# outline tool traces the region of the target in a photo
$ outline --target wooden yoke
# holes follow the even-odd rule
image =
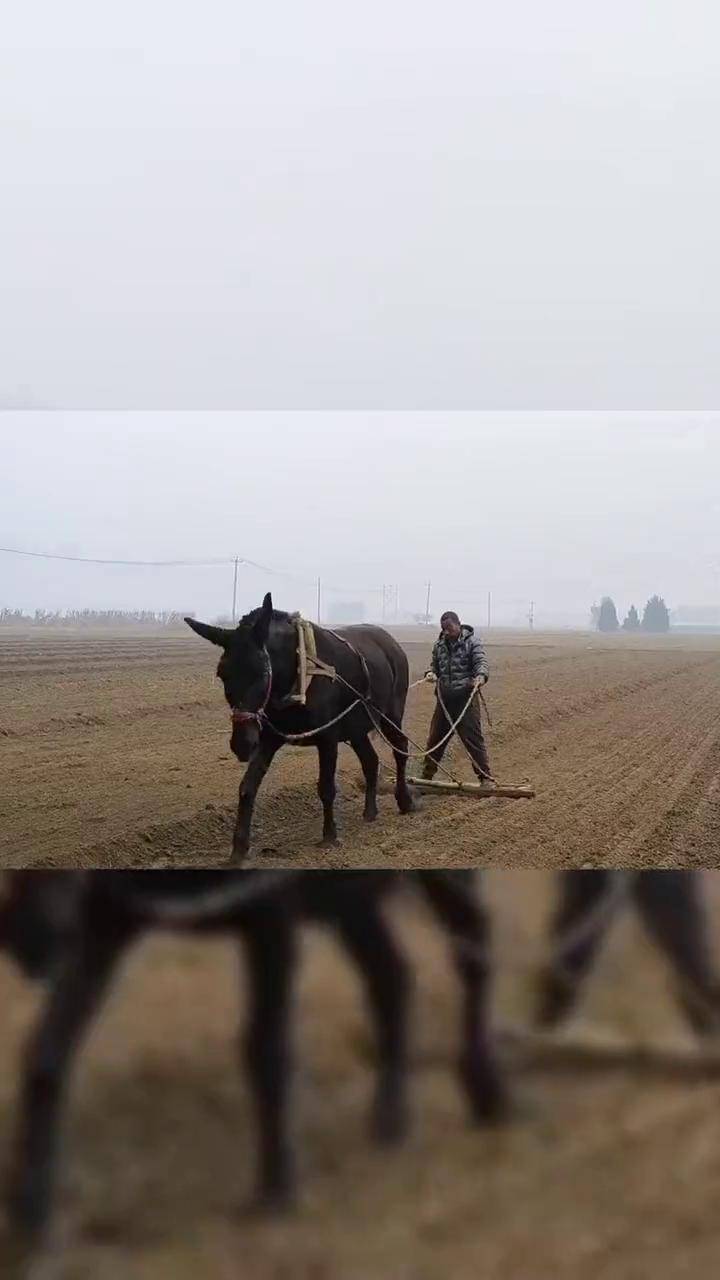
[[[306,705],[308,687],[315,676],[335,679],[335,668],[318,658],[313,624],[298,614],[292,616],[297,632],[297,689],[286,698],[287,704]]]

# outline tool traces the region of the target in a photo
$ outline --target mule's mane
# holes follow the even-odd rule
[[[262,607],[258,607],[241,618],[237,626],[251,628],[260,619],[264,612]],[[293,620],[295,616],[287,612],[273,609],[272,614],[272,621],[279,622],[285,621],[289,622]]]

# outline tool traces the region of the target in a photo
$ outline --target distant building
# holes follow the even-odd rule
[[[707,625],[720,626],[720,606],[707,605],[697,606],[682,605],[672,611],[671,618],[673,624],[684,625]]]
[[[704,606],[680,606],[671,612],[671,628],[676,631],[690,633],[711,633],[720,632],[720,606],[702,605]]]

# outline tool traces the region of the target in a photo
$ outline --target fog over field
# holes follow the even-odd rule
[[[332,620],[341,606],[355,602],[367,617],[402,622],[426,611],[426,583],[432,582],[431,615],[453,605],[469,619],[487,625],[487,593],[492,592],[492,624],[525,626],[532,601],[537,627],[586,626],[592,603],[609,592],[621,613],[658,591],[672,608],[720,605],[720,505],[716,479],[720,471],[720,413],[425,413],[403,412],[114,413],[25,411],[0,414],[4,464],[0,487],[0,546],[38,552],[113,560],[224,561],[218,565],[173,567],[83,564],[0,555],[0,607],[195,610],[201,617],[231,612],[234,555],[256,563],[239,566],[237,606],[243,612],[272,588],[277,605],[316,616],[319,575],[323,619]]]

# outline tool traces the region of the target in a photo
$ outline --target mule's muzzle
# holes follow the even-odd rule
[[[230,743],[231,751],[241,763],[247,763],[259,745],[261,726],[261,714],[233,708],[231,715],[232,730]]]

